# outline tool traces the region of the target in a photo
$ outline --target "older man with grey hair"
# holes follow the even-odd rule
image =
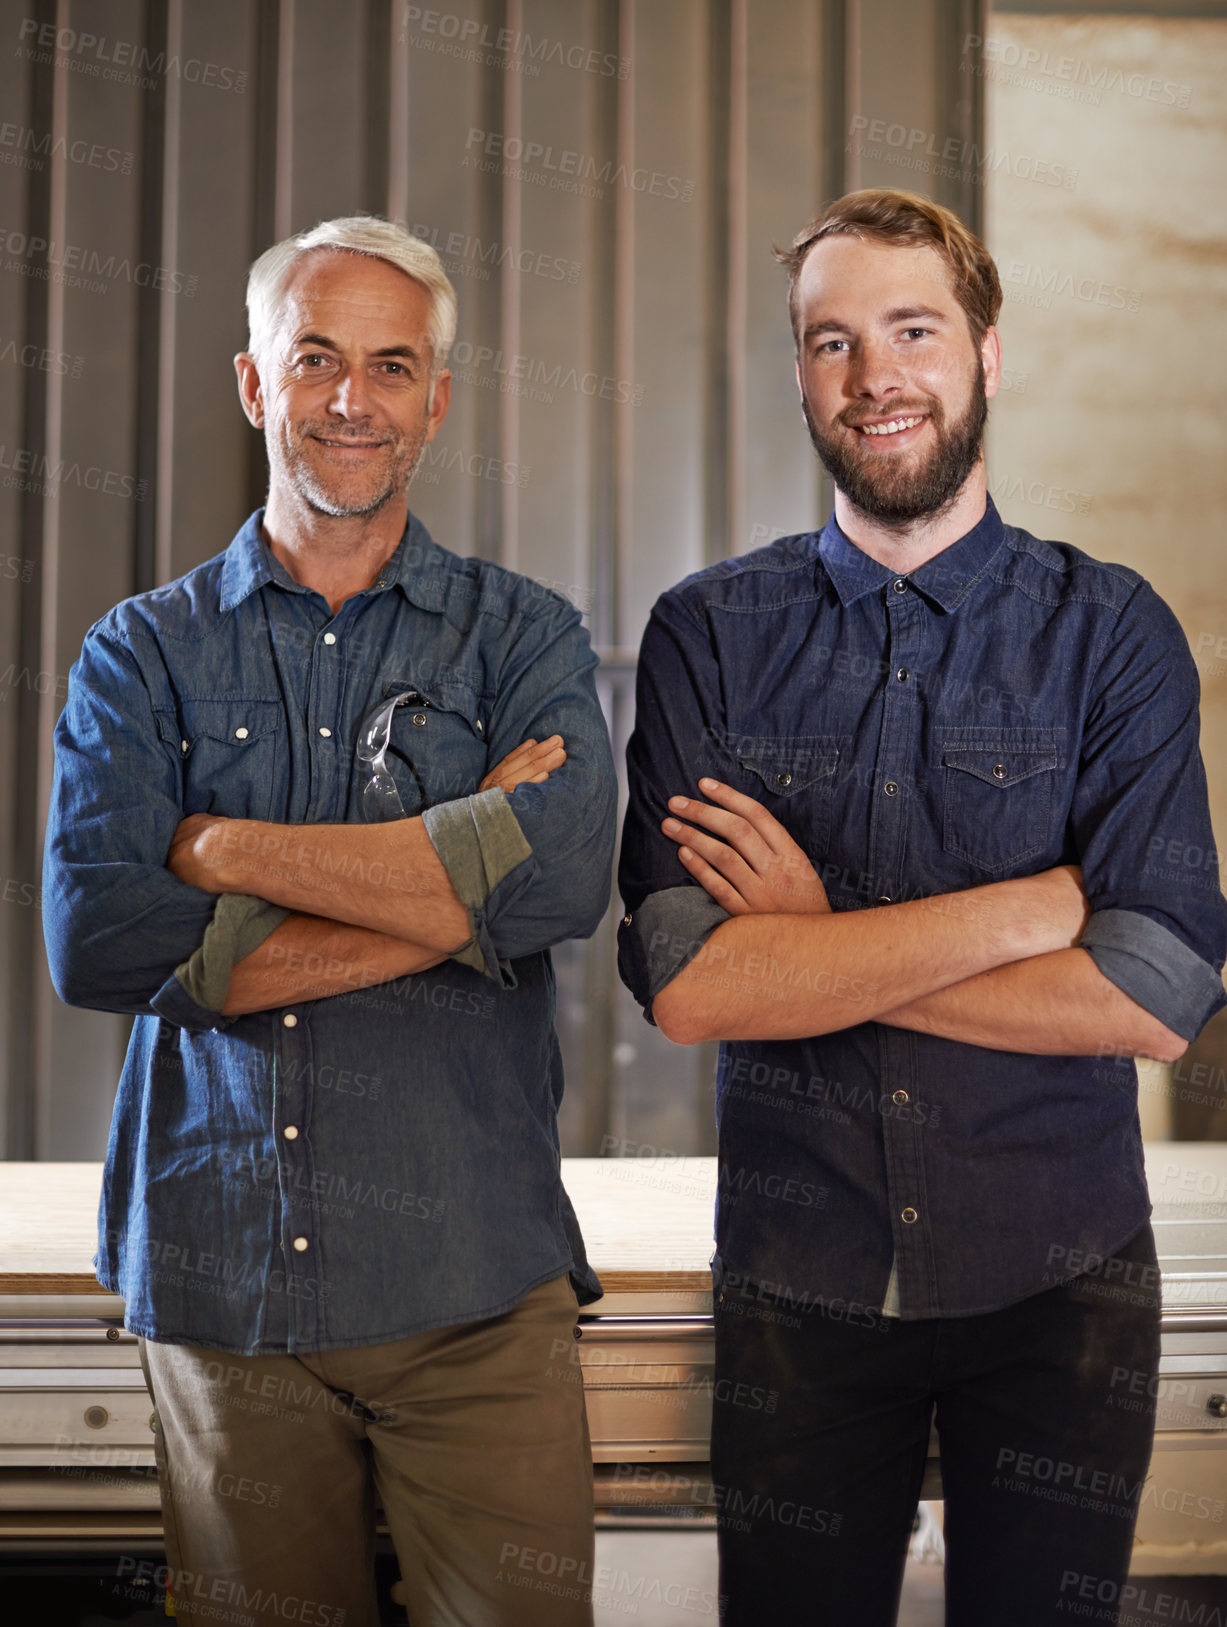
[[[364,217],[329,222],[272,247],[251,269],[249,348],[235,359],[243,410],[267,440],[269,497],[222,553],[170,585],[120,604],[88,632],[59,726],[46,862],[46,932],[54,980],[66,1002],[136,1015],[115,1109],[100,1210],[98,1280],[123,1297],[153,1398],[171,1601],[181,1623],[224,1619],[353,1627],[378,1621],[373,1559],[376,1493],[392,1530],[413,1625],[590,1622],[592,1473],[581,1388],[567,1381],[577,1306],[600,1294],[560,1177],[556,1111],[563,1087],[549,946],[594,931],[607,903],[616,786],[587,637],[572,606],[499,566],[443,550],[407,510],[407,486],[448,411],[455,297],[434,251],[396,225]],[[557,1557],[548,1591],[515,1558],[531,1549]]]

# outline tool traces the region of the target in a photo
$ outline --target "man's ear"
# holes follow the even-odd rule
[[[998,393],[1002,376],[1001,345],[998,330],[994,327],[989,327],[985,332],[981,345],[981,357],[983,362],[985,378],[985,393],[987,398],[992,398]]]
[[[451,372],[445,368],[435,378],[432,404],[428,416],[426,440],[431,441],[444,421],[450,404],[451,390]]]
[[[254,427],[264,428],[264,405],[257,361],[252,354],[243,352],[236,355],[234,361],[237,377],[240,400],[245,414]]]

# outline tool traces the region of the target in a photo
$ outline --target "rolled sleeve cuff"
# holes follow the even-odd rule
[[[1093,914],[1080,941],[1104,976],[1176,1034],[1189,1041],[1195,1039],[1211,1015],[1227,1003],[1227,997],[1219,974],[1180,939],[1152,919],[1128,910],[1112,909]]]
[[[202,1026],[197,1020],[189,1020],[187,1012],[211,1015],[213,1021],[203,1026],[215,1026],[225,999],[234,966],[259,947],[290,914],[288,910],[253,896],[222,894],[201,943],[191,957],[175,969],[175,973],[151,1003],[160,1014],[187,1027]],[[177,984],[184,1000],[176,999],[173,985]],[[171,1006],[185,1015],[174,1015]]]
[[[500,907],[520,888],[503,889],[503,882],[523,865],[525,886],[538,871],[533,853],[504,792],[497,788],[427,809],[422,817],[427,834],[459,897],[469,913],[473,934],[450,958],[499,982],[502,987],[516,987],[516,978],[510,962],[499,958],[490,932],[487,908],[496,889],[500,889]]]
[[[636,911],[624,918],[619,931],[622,976],[643,1007],[646,1018],[654,1023],[650,1006],[656,994],[695,958],[713,931],[731,916],[699,886],[680,886],[651,894]]]

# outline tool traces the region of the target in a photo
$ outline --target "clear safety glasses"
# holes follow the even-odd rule
[[[367,712],[360,726],[356,752],[362,784],[359,803],[366,822],[386,822],[407,817],[387,759],[391,737],[393,717],[399,708],[410,706],[425,710],[431,705],[417,690],[407,690],[379,702]],[[411,759],[405,757],[417,781],[423,812],[429,804],[421,774]]]

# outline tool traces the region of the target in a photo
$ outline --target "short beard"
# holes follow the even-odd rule
[[[395,443],[396,456],[384,484],[366,499],[346,501],[322,482],[301,449],[301,440],[314,435],[339,440],[348,438],[325,423],[307,421],[294,426],[300,442],[285,449],[285,473],[296,491],[314,512],[337,518],[366,518],[377,513],[390,502],[404,496],[418,469],[427,443],[426,423],[412,436]]]
[[[888,530],[905,531],[918,520],[933,519],[952,506],[981,456],[981,444],[988,411],[984,365],[980,359],[969,405],[960,419],[947,427],[942,403],[931,397],[924,405],[936,432],[937,446],[925,464],[916,471],[873,466],[874,452],[859,453],[843,440],[819,431],[804,395],[801,405],[815,451],[840,492],[859,514]]]

